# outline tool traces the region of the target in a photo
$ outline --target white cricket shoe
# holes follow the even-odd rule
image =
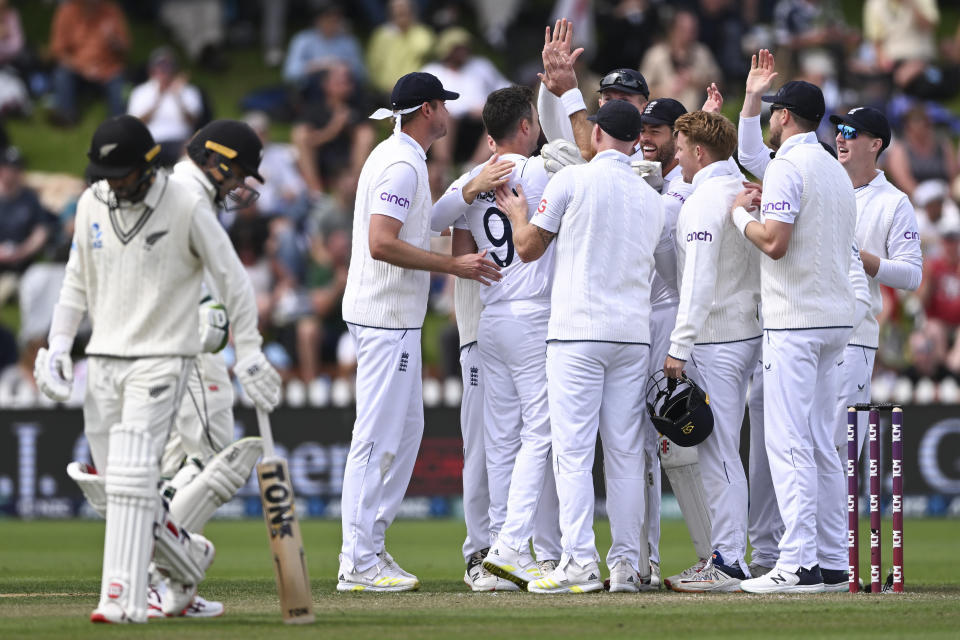
[[[750,593],[818,593],[824,591],[824,584],[819,565],[815,565],[812,569],[801,568],[793,573],[785,571],[777,567],[763,576],[742,581],[740,587],[742,591]]]
[[[364,571],[348,571],[343,567],[341,558],[341,565],[338,577],[337,592],[392,592],[411,591],[419,589],[420,585],[418,579],[404,577],[388,567],[382,559],[378,558],[376,564]]]
[[[387,569],[391,574],[410,579],[418,580],[416,576],[404,570],[385,549],[381,554],[378,554]]]
[[[527,590],[534,593],[584,593],[603,590],[603,582],[600,577],[600,572],[597,562],[591,562],[581,568],[573,559],[568,559],[565,565],[559,566],[549,575],[539,579],[531,581],[527,586]]]
[[[723,559],[718,551],[714,551],[712,557],[702,569],[686,578],[680,578],[671,582],[670,587],[673,591],[688,593],[723,592],[740,592],[740,582],[748,578],[738,566],[724,564]]]
[[[519,587],[513,583],[492,574],[482,566],[483,560],[489,550],[489,548],[474,552],[469,558],[464,576],[464,582],[473,592],[518,591]]]
[[[640,577],[637,571],[632,567],[627,559],[622,557],[618,557],[610,568],[609,589],[610,592],[622,592],[635,593],[640,591],[639,587]]]
[[[490,549],[483,562],[483,567],[493,574],[514,583],[521,589],[526,589],[530,580],[540,578],[541,574],[538,565],[530,553],[512,549],[498,540]]]
[[[209,618],[222,616],[224,612],[224,605],[220,602],[207,600],[196,594],[193,601],[182,612],[182,617],[191,618]],[[156,584],[148,585],[148,619],[159,619],[170,617],[164,614],[162,606],[163,598],[167,586],[162,581]]]
[[[162,600],[162,612],[169,617],[181,616],[193,601],[196,595],[198,585],[194,583],[187,583],[181,582],[169,576],[164,576],[163,581],[166,587]],[[197,565],[205,572],[214,561],[215,549],[212,543],[200,534],[191,533],[188,545],[188,552]]]
[[[122,624],[136,622],[128,617],[122,606],[118,602],[111,600],[97,607],[91,614],[90,620],[94,623],[99,623]]]
[[[678,582],[682,579],[687,579],[694,575],[705,567],[708,560],[704,558],[700,558],[695,564],[675,575],[669,577],[664,580],[665,587],[672,589],[673,582]]]

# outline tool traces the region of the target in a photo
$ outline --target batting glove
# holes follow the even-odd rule
[[[73,367],[68,347],[54,340],[49,349],[42,348],[38,351],[35,362],[34,375],[37,386],[45,395],[57,402],[64,402],[70,398],[72,390],[73,376]]]
[[[227,344],[229,337],[229,321],[225,307],[210,296],[206,296],[200,303],[199,310],[199,330],[203,352],[216,353],[222,350]]]
[[[279,404],[281,393],[281,377],[260,350],[245,356],[236,363],[235,372],[243,389],[256,406],[266,412],[270,412]]]
[[[541,150],[541,155],[543,159],[545,171],[551,176],[564,167],[575,164],[584,164],[585,162],[576,144],[564,139],[558,139],[544,145]]]
[[[631,166],[635,172],[641,177],[655,190],[659,192],[663,186],[664,182],[662,175],[662,167],[661,163],[657,161],[638,160],[631,162]]]

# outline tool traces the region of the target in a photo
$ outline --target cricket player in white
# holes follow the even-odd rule
[[[449,200],[458,203],[461,213],[454,232],[454,253],[484,249],[502,268],[502,280],[479,292],[484,305],[478,335],[485,386],[485,441],[491,498],[490,525],[494,540],[483,568],[524,588],[529,580],[540,575],[538,565],[529,552],[529,541],[532,536],[538,560],[554,565],[560,556],[560,537],[555,484],[549,462],[551,443],[546,383],[546,334],[549,317],[549,293],[553,273],[552,246],[544,258],[533,262],[522,262],[514,251],[511,225],[505,214],[495,207],[493,191],[478,191],[476,184],[491,170],[494,159],[513,168],[502,183],[513,189],[519,184],[527,196],[527,218],[537,209],[547,178],[541,157],[528,157],[536,147],[540,132],[531,90],[521,87],[508,87],[489,94],[482,114],[496,157],[489,163],[478,166],[467,175],[471,180],[460,192],[449,192],[437,205]]]
[[[147,618],[147,567],[156,537],[156,565],[166,576],[168,598],[163,601],[163,613],[177,615],[193,601],[197,586],[213,558],[213,546],[201,536],[186,534],[165,512],[158,493],[160,456],[181,401],[187,367],[200,349],[196,304],[205,267],[235,312],[234,325],[237,353],[248,369],[238,376],[257,405],[270,412],[279,400],[279,377],[260,352],[261,338],[257,332],[252,288],[223,228],[198,196],[154,168],[157,147],[141,122],[129,115],[108,119],[95,132],[90,149],[88,175],[99,180],[83,193],[78,204],[76,230],[64,281],[50,330],[50,349],[39,352],[35,369],[39,388],[59,401],[68,396],[72,380],[69,354],[82,314],[88,312],[94,330],[87,348],[90,365],[84,410],[85,431],[95,467],[105,473],[106,530],[100,604],[90,617],[93,622],[145,622]]]
[[[680,277],[680,303],[663,370],[669,377],[679,378],[687,362],[695,362],[702,387],[709,394],[715,429],[699,448],[700,468],[711,509],[713,554],[707,565],[695,575],[671,580],[670,588],[679,592],[738,591],[744,573],[747,538],[747,483],[739,453],[740,435],[748,382],[760,350],[760,327],[756,312],[760,294],[759,255],[732,224],[727,213],[745,178],[729,159],[736,146],[737,135],[734,127],[722,114],[700,111],[680,116],[673,126],[677,137],[677,157],[685,178],[692,178],[693,191],[681,209],[675,233]]]
[[[372,116],[396,118],[395,133],[373,150],[360,175],[355,206],[352,254],[342,313],[357,346],[358,366],[356,383],[357,415],[344,475],[342,502],[343,537],[337,591],[402,591],[420,588],[417,578],[399,568],[385,548],[385,533],[396,514],[410,478],[423,431],[423,413],[420,338],[426,307],[430,270],[488,282],[499,279],[499,266],[476,253],[456,257],[429,252],[431,200],[425,158],[431,144],[446,134],[449,116],[443,102],[459,95],[445,90],[433,75],[416,71],[399,78],[391,95],[392,110],[381,109]]]
[[[464,517],[467,533],[462,549],[466,565],[464,583],[474,591],[489,591],[520,590],[516,585],[490,573],[481,566],[493,539],[490,522],[490,495],[485,444],[484,409],[485,377],[482,370],[482,361],[477,340],[478,326],[483,305],[480,296],[481,285],[476,281],[459,278],[454,281],[454,305],[460,345],[460,361],[464,393],[461,398],[461,431],[464,444],[464,467],[462,472]],[[473,200],[479,193],[490,190],[509,176],[513,166],[512,162],[501,161],[495,156],[478,175],[472,178],[469,172],[460,176],[434,205],[431,214],[431,225],[435,233],[448,228],[462,216],[465,199]],[[467,233],[454,233],[454,239],[458,244],[465,243],[466,247],[476,246]],[[453,255],[467,252],[454,245]],[[519,420],[519,405],[514,405],[515,420]]]
[[[639,429],[643,402],[638,392],[646,378],[649,343],[649,302],[651,274],[657,255],[657,269],[667,280],[675,279],[675,255],[669,235],[663,233],[663,208],[658,194],[629,167],[629,156],[640,134],[640,112],[626,101],[611,100],[595,115],[594,144],[598,152],[590,163],[562,168],[548,184],[535,216],[527,223],[525,196],[518,187],[519,197],[499,186],[497,205],[510,216],[515,247],[522,260],[535,260],[545,253],[554,237],[558,237],[547,346],[548,391],[563,548],[560,564],[551,574],[528,584],[528,591],[545,593],[598,591],[603,588],[592,527],[594,498],[592,472],[598,430],[603,441],[608,511],[613,542],[607,557],[611,591],[637,591],[643,510],[643,442]]]
[[[849,175],[855,190],[858,211],[856,234],[869,284],[872,302],[870,311],[855,330],[838,364],[841,377],[837,407],[837,427],[835,443],[840,450],[842,461],[846,461],[847,408],[851,405],[869,402],[873,367],[879,340],[879,326],[877,318],[884,307],[880,284],[913,292],[918,288],[922,277],[922,254],[915,212],[908,196],[887,181],[883,172],[877,168],[878,157],[890,143],[891,133],[889,123],[881,111],[868,107],[857,107],[842,115],[830,115],[830,121],[838,128],[836,136],[838,159]],[[858,425],[858,451],[862,451],[868,430],[866,422],[868,417],[861,412],[862,423]]]
[[[830,571],[830,581],[846,567],[843,471],[833,443],[835,424],[835,399],[838,385],[836,363],[851,332],[866,311],[870,299],[854,235],[856,207],[852,186],[839,164],[820,145],[814,132],[825,110],[821,89],[803,81],[784,84],[776,95],[762,98],[772,104],[770,140],[777,153],[765,171],[762,198],[762,221],[755,220],[745,207],[754,205],[759,191],[749,188],[736,197],[731,217],[738,230],[765,254],[761,259],[761,293],[764,326],[763,351],[764,373],[765,437],[770,469],[785,530],[780,542],[776,567],[764,576],[742,581],[739,587],[746,592],[817,592],[823,590],[825,579],[820,568]]]

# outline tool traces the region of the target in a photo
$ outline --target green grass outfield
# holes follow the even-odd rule
[[[639,594],[599,594],[543,596],[519,593],[471,594],[462,583],[463,566],[459,551],[464,529],[459,521],[399,521],[389,531],[388,546],[395,557],[422,580],[421,592],[401,594],[337,594],[334,589],[340,531],[338,522],[310,521],[303,523],[318,623],[310,627],[286,627],[281,624],[263,522],[257,521],[213,522],[207,532],[219,551],[201,592],[207,597],[224,601],[227,611],[223,618],[204,620],[159,620],[139,628],[95,626],[86,621],[98,598],[103,522],[0,520],[0,638],[76,638],[151,637],[286,638],[300,637],[365,639],[420,638],[636,638],[659,636],[699,638],[762,636],[815,638],[890,637],[958,637],[960,633],[960,581],[955,549],[959,527],[957,520],[907,520],[905,527],[905,569],[907,595],[827,594],[801,596],[693,595],[666,592]],[[665,575],[678,571],[690,563],[692,550],[683,522],[664,521],[662,555]],[[596,525],[601,551],[610,544],[607,523]],[[889,526],[886,522],[884,560],[889,565]],[[866,536],[861,567],[870,572]]]

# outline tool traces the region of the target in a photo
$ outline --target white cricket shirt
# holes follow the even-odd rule
[[[556,264],[551,297],[551,313],[547,340],[603,341],[649,344],[650,286],[656,251],[660,258],[673,255],[672,239],[663,230],[663,206],[659,194],[631,170],[629,156],[614,150],[606,150],[597,154],[589,163],[565,167],[550,180],[531,223],[556,234]],[[665,264],[657,271],[671,269]]]
[[[760,252],[738,231],[729,214],[733,201],[742,189],[743,175],[735,165],[725,161],[717,161],[703,168],[694,175],[692,185],[693,191],[681,208],[677,222],[675,236],[680,286],[680,299],[675,327],[672,332],[669,355],[680,360],[688,360],[694,344],[711,344],[739,341],[759,337],[761,332],[757,311],[760,295]]]

